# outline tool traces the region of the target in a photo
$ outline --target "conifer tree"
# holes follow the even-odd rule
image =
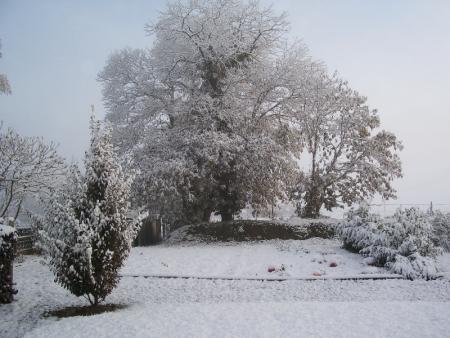
[[[76,296],[85,296],[93,306],[103,301],[118,283],[118,271],[129,253],[132,241],[137,233],[139,221],[134,223],[127,219],[129,194],[132,177],[126,177],[114,153],[110,138],[110,129],[101,127],[100,122],[91,119],[91,143],[85,159],[85,175],[81,174],[76,166],[72,166],[70,176],[64,187],[55,193],[47,204],[44,219],[40,221],[41,228],[40,233],[43,247],[50,258],[50,268],[54,272],[56,281]]]

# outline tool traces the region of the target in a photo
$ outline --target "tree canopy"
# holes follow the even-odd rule
[[[307,92],[296,107],[295,113],[301,127],[301,133],[305,146],[302,155],[308,161],[309,169],[303,170],[294,189],[294,199],[300,202],[300,214],[305,217],[317,217],[323,205],[327,210],[344,205],[350,206],[356,201],[360,201],[379,193],[385,200],[396,196],[391,183],[394,178],[401,177],[401,163],[396,151],[402,150],[402,145],[393,133],[379,129],[380,121],[377,110],[370,110],[366,104],[366,99],[350,88],[347,83],[336,76],[329,76],[321,71],[307,81]]]
[[[263,210],[289,197],[291,192],[302,186],[311,186],[309,177],[325,174],[320,170],[306,170],[298,165],[300,156],[316,147],[336,158],[331,167],[345,170],[341,161],[346,155],[355,156],[350,162],[360,170],[375,158],[382,166],[372,166],[371,177],[360,182],[364,189],[344,189],[343,185],[352,184],[358,180],[349,172],[341,182],[335,174],[333,183],[316,189],[340,189],[337,194],[321,193],[322,204],[330,208],[340,204],[328,201],[339,198],[347,203],[378,191],[390,198],[393,194],[389,182],[400,173],[398,158],[386,162],[394,153],[385,147],[400,147],[393,134],[384,132],[375,137],[362,136],[379,126],[378,117],[364,106],[364,100],[339,79],[328,76],[323,64],[312,59],[305,46],[299,43],[290,43],[287,38],[288,24],[284,15],[276,15],[271,8],[263,8],[256,2],[229,0],[202,1],[170,2],[155,23],[146,26],[146,31],[155,39],[150,49],[124,49],[112,54],[99,77],[103,85],[104,102],[108,111],[106,118],[112,123],[114,130],[113,140],[124,160],[139,172],[134,187],[134,203],[165,215],[175,222],[193,222],[209,219],[211,212],[220,214],[223,220],[229,220],[248,204],[256,210]],[[349,141],[359,133],[369,147],[377,146],[378,150],[368,154],[357,146],[358,140]],[[337,145],[337,139],[329,128],[339,129],[339,115],[344,119],[342,146]],[[309,200],[303,189],[296,196]],[[340,148],[333,154],[333,145]],[[337,95],[334,101],[330,100],[331,95]]]

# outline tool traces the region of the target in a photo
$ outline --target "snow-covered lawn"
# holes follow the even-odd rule
[[[145,248],[134,248],[122,272],[124,276],[118,287],[107,299],[107,303],[128,304],[126,309],[94,316],[59,319],[41,317],[45,311],[86,303],[53,283],[53,276],[39,257],[27,256],[23,263],[16,263],[15,276],[19,292],[14,303],[0,306],[0,337],[109,337],[113,336],[126,337],[234,337],[238,336],[253,337],[309,337],[372,337],[450,337],[450,281],[447,277],[436,281],[380,280],[293,280],[281,281],[182,279],[132,277],[129,275],[153,275],[158,274],[208,276],[227,276],[242,277],[284,275],[292,277],[310,276],[312,272],[323,270],[328,277],[360,274],[368,268],[361,257],[342,250],[336,241],[312,239],[305,241],[272,241],[260,243],[175,245],[163,245]],[[268,273],[268,266],[280,267],[283,263],[286,271]],[[449,271],[450,254],[440,259],[443,267]],[[333,268],[328,266],[334,260],[338,265]]]
[[[223,244],[197,244],[193,246],[186,246],[178,245],[134,248],[127,264],[121,272],[125,275],[149,275],[215,277],[256,278],[309,278],[317,276],[326,277],[348,277],[366,274],[387,274],[386,269],[368,266],[361,255],[352,253],[342,249],[340,241],[315,238],[303,241],[291,240],[279,240]]]
[[[359,337],[447,337],[450,332],[450,324],[448,319],[449,309],[448,303],[426,302],[417,303],[401,302],[374,302],[368,303],[346,302],[288,302],[284,303],[274,302],[246,302],[242,303],[229,303],[151,304],[139,305],[119,312],[87,318],[80,317],[49,324],[30,333],[27,337],[59,338],[63,335],[69,336],[73,334],[92,337],[108,337],[112,336],[125,337]]]

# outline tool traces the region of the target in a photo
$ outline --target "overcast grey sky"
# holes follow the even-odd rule
[[[291,35],[302,39],[308,46],[313,56],[324,61],[331,71],[337,70],[359,92],[368,97],[370,106],[379,110],[383,127],[395,133],[403,141],[405,148],[401,155],[404,167],[404,178],[396,182],[400,203],[450,203],[450,106],[448,99],[450,92],[450,1],[376,0],[371,1],[355,0],[325,1],[263,0],[268,4],[273,3],[276,11],[286,11],[291,22]],[[123,0],[76,1],[62,0],[0,0],[0,34],[3,57],[0,61],[0,73],[7,73],[13,92],[11,96],[0,96],[0,120],[25,135],[37,135],[59,143],[60,152],[69,159],[81,159],[88,143],[88,122],[91,104],[95,105],[98,117],[105,115],[101,99],[101,88],[95,79],[112,51],[125,47],[150,47],[152,41],[144,32],[144,24],[157,18],[158,10],[164,9],[165,1]]]

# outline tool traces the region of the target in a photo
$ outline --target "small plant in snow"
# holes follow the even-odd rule
[[[126,177],[114,153],[110,140],[110,132],[108,128],[102,129],[100,123],[91,119],[91,143],[85,159],[86,172],[83,176],[74,165],[65,187],[54,193],[46,205],[44,218],[39,221],[41,245],[50,258],[50,267],[56,277],[55,281],[77,296],[85,296],[93,306],[98,304],[111,292],[118,282],[118,271],[129,253],[132,241],[135,237],[140,222],[132,223],[127,217],[129,204],[128,200],[132,177]]]
[[[393,272],[401,274],[411,279],[420,278],[430,279],[436,276],[437,270],[434,258],[439,254],[441,249],[435,246],[433,242],[433,229],[426,215],[417,208],[412,208],[404,210],[397,210],[393,217],[383,219],[377,215],[370,213],[367,206],[363,206],[355,210],[351,210],[346,216],[346,220],[338,226],[337,233],[342,238],[345,247],[357,251],[366,256],[373,257],[375,264],[379,266],[385,266]]]

